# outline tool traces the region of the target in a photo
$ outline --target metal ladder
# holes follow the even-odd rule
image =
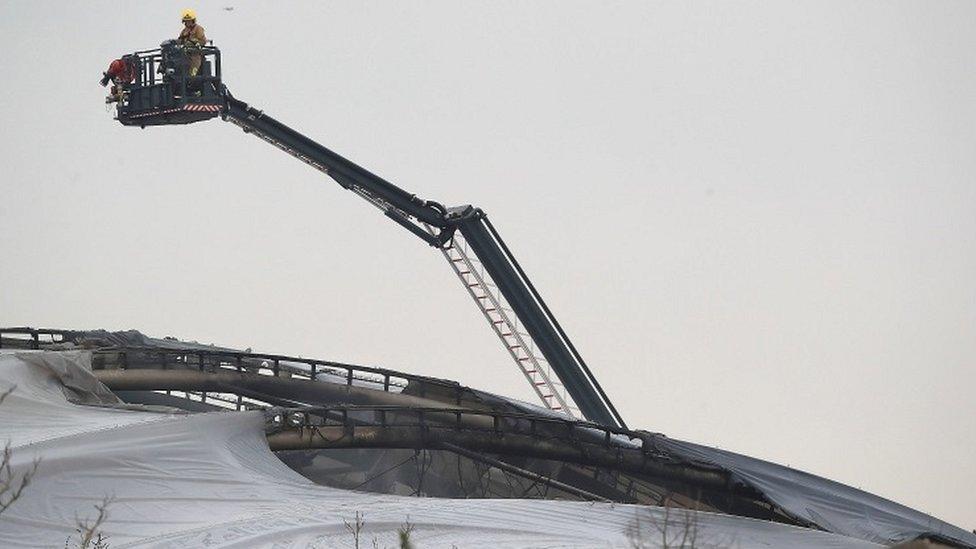
[[[581,413],[543,355],[539,352],[535,343],[522,326],[498,288],[475,255],[469,252],[468,245],[460,232],[456,232],[447,246],[440,248],[442,253],[498,337],[545,407],[573,418],[581,418]],[[433,235],[433,228],[425,225],[428,231]]]
[[[447,246],[439,248],[514,361],[546,408],[559,412],[573,418],[581,418],[582,414],[528,333],[522,329],[518,319],[499,290],[474,254],[469,254],[467,243],[459,232],[455,232]],[[233,117],[225,117],[226,120],[318,170],[328,175],[328,168],[309,157],[262,132],[246,126]],[[394,210],[405,218],[412,217],[357,185],[351,185],[350,190],[364,198],[382,211]],[[437,235],[430,225],[423,223],[429,235]]]

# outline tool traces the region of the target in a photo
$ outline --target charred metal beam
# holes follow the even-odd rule
[[[731,482],[727,474],[722,471],[701,468],[681,463],[668,463],[644,454],[639,448],[627,449],[617,446],[609,447],[586,443],[573,444],[556,439],[509,432],[495,432],[478,429],[441,428],[431,425],[353,425],[347,424],[286,429],[268,435],[269,445],[273,451],[286,450],[361,448],[433,449],[451,445],[482,453],[528,457],[595,466],[654,477],[704,488],[754,497],[754,493]]]
[[[367,405],[362,411],[370,411],[369,406],[389,405],[391,414],[423,414],[416,425],[338,425],[304,426],[271,434],[268,438],[272,450],[356,448],[393,448],[430,449],[449,444],[480,452],[504,455],[518,455],[602,467],[727,491],[735,488],[724,471],[670,462],[648,454],[640,449],[609,444],[601,434],[588,432],[591,427],[549,418],[505,413],[458,409],[442,403],[418,397],[337,384],[233,372],[204,372],[193,370],[96,370],[94,375],[111,389],[128,391],[149,390],[204,391],[243,394],[315,403],[334,403]],[[522,420],[540,424],[531,428],[534,434],[519,433],[505,423]],[[553,430],[560,430],[565,425],[567,440]]]
[[[574,495],[583,499],[593,501],[611,502],[612,500],[551,478],[510,464],[483,454],[469,450],[453,444],[443,443],[441,448],[476,461],[489,465],[498,469],[527,479],[545,486],[549,486]]]
[[[429,408],[454,408],[449,405],[421,397],[368,389],[348,385],[271,376],[229,371],[209,372],[185,369],[160,370],[156,369],[115,369],[111,370],[94,370],[94,375],[110,389],[125,391],[163,390],[236,393],[258,398],[266,396],[312,404],[325,404],[336,403],[374,405],[386,405]]]

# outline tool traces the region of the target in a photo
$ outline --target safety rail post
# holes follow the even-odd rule
[[[189,77],[188,74],[181,74],[179,79],[180,85],[180,95],[181,99],[185,104],[188,90],[187,89],[187,81]]]
[[[310,379],[314,382],[317,378],[317,363],[313,361],[314,362],[310,362]]]

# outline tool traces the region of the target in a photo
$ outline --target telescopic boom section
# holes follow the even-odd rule
[[[443,206],[434,202],[421,199],[348,160],[262,112],[230,96],[229,92],[225,92],[227,99],[226,105],[221,113],[225,119],[241,127],[245,132],[252,133],[327,174],[343,187],[359,194],[381,209],[389,217],[432,245],[439,245],[450,238],[451,224],[445,218],[448,212]],[[433,237],[419,225],[417,221],[441,228],[440,238]]]
[[[345,188],[353,191],[377,206],[389,217],[431,245],[442,249],[452,246],[456,231],[461,234],[509,305],[529,336],[559,379],[572,400],[586,419],[608,425],[625,428],[625,423],[594,376],[485,214],[479,209],[469,206],[446,208],[437,202],[421,199],[378,176],[225,92],[227,101],[220,114],[229,121],[327,174]],[[506,343],[514,357],[513,347]],[[559,409],[544,399],[551,408]]]

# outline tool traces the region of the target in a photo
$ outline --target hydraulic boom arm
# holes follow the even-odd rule
[[[319,170],[379,208],[389,218],[440,250],[539,398],[550,409],[575,417],[579,412],[588,420],[625,428],[623,420],[484,212],[470,205],[448,208],[434,201],[420,199],[243,102],[233,98],[221,80],[221,51],[211,44],[190,52],[171,39],[156,49],[138,51],[122,56],[133,70],[130,78],[117,81],[115,91],[107,100],[116,103],[116,119],[123,125],[140,127],[196,123],[220,116]],[[190,55],[198,56],[199,70],[190,74]]]
[[[449,240],[454,227],[446,218],[448,213],[444,207],[436,202],[420,199],[310,139],[260,111],[234,98],[225,91],[227,102],[221,113],[225,119],[239,126],[247,133],[252,133],[330,176],[343,187],[365,198],[378,207],[389,217],[432,245],[437,246]],[[432,236],[418,222],[441,228],[439,236]]]
[[[223,91],[226,101],[221,111],[222,117],[330,176],[343,187],[356,193],[382,210],[384,214],[429,244],[443,250],[452,248],[461,237],[476,256],[476,260],[464,258],[466,264],[480,263],[488,281],[468,284],[469,291],[479,283],[484,286],[484,295],[472,293],[515,359],[548,407],[571,414],[564,402],[553,385],[561,385],[586,419],[612,426],[625,427],[623,420],[537,291],[482,210],[469,206],[447,208],[437,202],[421,199],[376,175]],[[488,293],[496,288],[517,318],[515,322],[503,315],[506,308],[498,312],[499,317],[491,315],[492,307],[484,306]],[[530,368],[541,368],[547,364],[558,377],[559,383]],[[534,360],[529,351],[520,348],[528,345],[525,341],[532,341],[533,353],[536,349],[543,355]],[[455,268],[464,281],[473,280],[465,277],[469,272]],[[454,265],[462,261],[445,252]],[[539,386],[550,385],[551,394],[546,394]]]

